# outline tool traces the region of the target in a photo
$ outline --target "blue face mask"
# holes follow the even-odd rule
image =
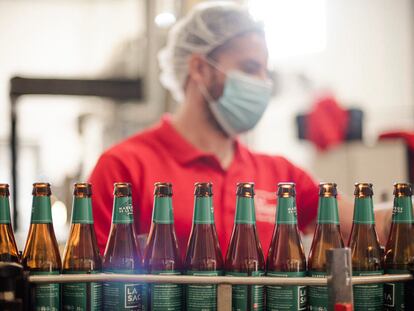
[[[231,71],[226,73],[226,79],[222,96],[217,100],[213,100],[206,90],[202,92],[208,101],[210,109],[216,120],[222,128],[231,138],[239,134],[251,130],[258,122],[261,118],[267,107],[271,97],[272,85],[271,81],[259,79],[239,71]],[[213,64],[218,70],[217,66]]]

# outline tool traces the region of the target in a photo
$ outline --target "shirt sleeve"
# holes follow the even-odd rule
[[[114,156],[109,154],[103,154],[99,159],[88,181],[92,184],[92,192],[94,225],[98,246],[103,256],[112,221],[113,197],[113,188],[115,182],[131,182],[127,168],[121,161]]]

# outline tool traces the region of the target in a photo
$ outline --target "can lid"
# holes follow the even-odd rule
[[[239,182],[241,183],[237,183],[237,188],[236,195],[242,197],[246,197],[253,198],[255,194],[254,189],[254,183],[252,182]]]
[[[211,197],[213,194],[212,190],[212,186],[213,186],[211,182],[196,182],[195,185],[194,195],[198,197]]]
[[[115,183],[114,184],[114,196],[119,197],[128,197],[132,195],[131,185],[130,183],[122,182],[117,182]]]
[[[336,183],[328,182],[321,182],[319,185],[319,196],[322,197],[336,197],[337,195],[337,185]]]
[[[156,182],[154,185],[154,195],[160,197],[171,197],[173,193],[172,192],[172,183],[166,182]]]
[[[51,188],[49,183],[42,182],[38,182],[33,184],[33,188],[32,195],[35,196],[50,196],[51,194]]]
[[[4,183],[0,183],[0,196],[2,196],[6,197],[10,196],[9,185],[10,184]]]
[[[373,187],[372,183],[355,183],[355,188],[354,193],[355,197],[360,198],[372,197],[374,193],[373,192]]]
[[[280,182],[282,183],[278,183],[278,189],[277,193],[278,197],[284,197],[282,198],[290,197],[294,197],[296,196],[295,183],[291,182]]]
[[[73,195],[77,197],[91,197],[92,195],[92,185],[89,183],[84,182],[82,183],[76,183],[74,184],[74,188]]]
[[[394,183],[394,190],[393,192],[394,196],[398,197],[405,196],[412,196],[412,185],[409,183]]]

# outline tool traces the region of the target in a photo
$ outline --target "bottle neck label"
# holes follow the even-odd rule
[[[373,203],[372,198],[356,198],[355,201],[354,213],[353,218],[353,223],[358,224],[375,224],[374,212],[373,207]]]
[[[318,216],[317,221],[318,224],[339,224],[338,210],[338,206],[336,198],[332,197],[320,197],[319,200]]]
[[[34,224],[48,223],[52,223],[51,205],[51,201],[49,196],[34,196],[33,199],[32,210],[31,219],[31,223]]]
[[[236,210],[235,223],[238,224],[254,224],[256,223],[255,214],[254,199],[252,198],[241,197],[237,197]]]
[[[87,224],[92,224],[94,223],[92,213],[92,209],[91,198],[76,198],[75,196],[73,204],[72,219],[72,223]]]
[[[394,202],[392,220],[393,223],[413,223],[413,210],[411,197],[396,197],[395,199],[394,197]]]
[[[132,198],[130,197],[115,197],[114,202],[112,223],[115,224],[129,224],[133,223],[133,213]]]
[[[7,197],[2,197],[4,196],[0,197],[0,224],[10,224],[11,222],[10,213],[10,209],[9,198]]]
[[[152,217],[152,221],[155,223],[162,224],[172,224],[174,223],[172,206],[172,201],[171,197],[155,197],[154,201],[154,205]]]
[[[193,223],[196,224],[214,224],[214,211],[212,203],[212,197],[196,197],[195,202],[193,219]]]
[[[277,216],[276,223],[279,224],[297,224],[297,215],[296,202],[295,198],[291,197],[287,198],[280,198],[282,197],[278,198],[277,209]]]

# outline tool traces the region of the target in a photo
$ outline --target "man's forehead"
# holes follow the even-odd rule
[[[239,60],[243,59],[247,61],[262,63],[267,60],[268,54],[267,47],[264,35],[260,34],[256,32],[252,32],[241,36],[239,36],[231,40],[229,47],[223,54],[228,54],[226,55],[230,57],[234,57]]]

